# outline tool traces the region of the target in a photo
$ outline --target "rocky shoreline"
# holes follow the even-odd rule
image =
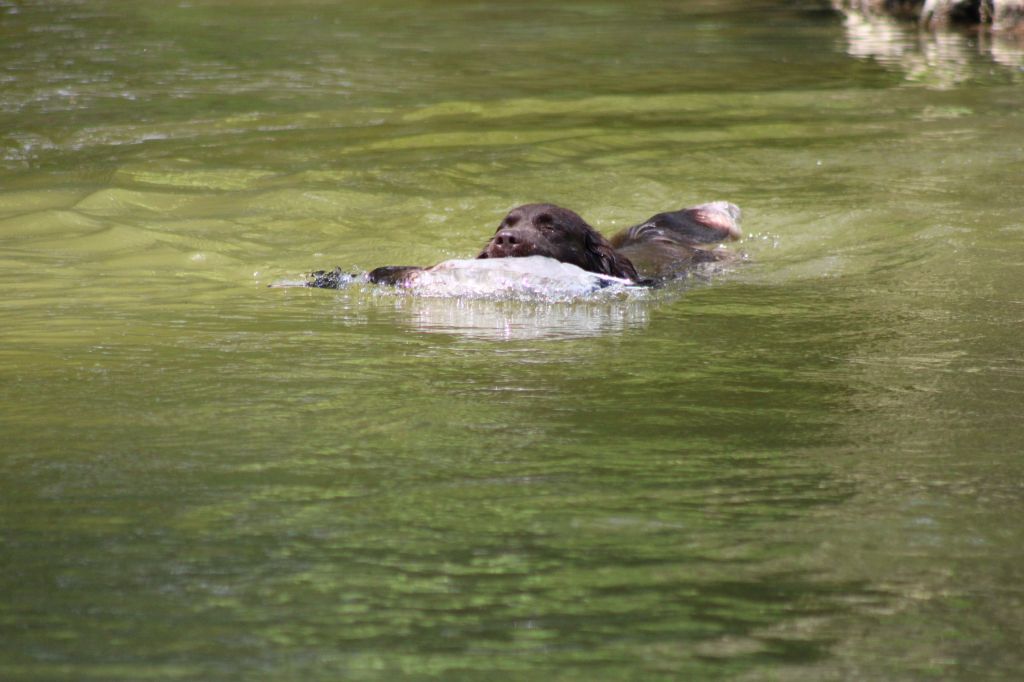
[[[1024,0],[833,0],[833,5],[841,11],[848,12],[852,11],[868,14],[882,14],[915,21],[929,28],[939,28],[949,26],[964,26],[980,28],[1003,34],[1011,33],[1024,35]]]

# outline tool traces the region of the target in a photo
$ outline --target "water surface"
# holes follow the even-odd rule
[[[844,20],[815,2],[437,3],[245,2],[198,3],[0,2],[0,481],[0,677],[11,680],[780,679],[1016,679],[1023,662],[1022,399],[1024,88],[1019,46],[963,34],[919,35],[900,26]],[[658,212],[721,198],[743,206],[746,264],[637,298],[545,303],[418,299],[363,287],[336,292],[265,288],[311,269],[433,262],[474,255],[509,207],[534,200],[563,203],[608,232]]]

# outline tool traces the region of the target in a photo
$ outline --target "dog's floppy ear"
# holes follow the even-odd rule
[[[737,240],[742,237],[742,231],[739,224],[741,212],[736,205],[723,201],[717,201],[672,212],[660,213],[626,232],[633,239],[661,239],[683,244],[698,245]]]
[[[635,282],[641,279],[630,260],[615,250],[610,243],[596,232],[590,232],[587,236],[586,244],[587,250],[588,270],[612,276],[631,280]]]

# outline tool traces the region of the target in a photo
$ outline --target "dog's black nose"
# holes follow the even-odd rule
[[[502,247],[511,247],[520,243],[520,239],[514,232],[508,231],[501,231],[496,234],[493,239],[494,245]]]

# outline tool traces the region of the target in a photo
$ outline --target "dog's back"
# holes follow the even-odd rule
[[[728,202],[718,201],[676,211],[656,214],[644,222],[616,233],[609,240],[616,251],[626,257],[644,277],[657,280],[670,279],[696,264],[722,261],[736,256],[732,251],[715,247],[719,244],[738,239],[743,235],[739,223],[741,212],[738,206]]]

